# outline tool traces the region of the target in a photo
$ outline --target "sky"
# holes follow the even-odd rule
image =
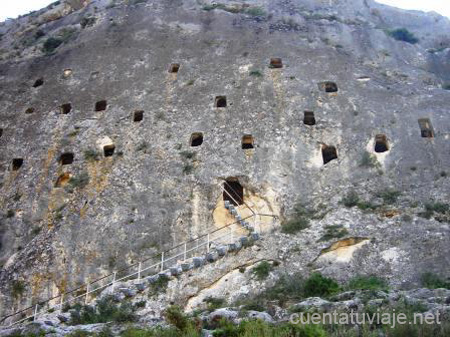
[[[27,14],[31,11],[43,8],[56,0],[0,0],[0,22],[8,18],[15,18],[19,15]],[[450,18],[450,0],[376,0],[377,2],[401,8],[428,11],[435,11]]]

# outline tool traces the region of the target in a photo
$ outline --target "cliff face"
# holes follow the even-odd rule
[[[225,275],[240,266],[264,259],[277,259],[288,272],[317,270],[343,281],[358,273],[373,273],[389,279],[395,287],[416,285],[422,272],[431,271],[448,278],[449,235],[448,210],[423,212],[426,204],[448,203],[450,158],[448,105],[450,92],[444,89],[450,78],[450,21],[438,15],[401,11],[366,0],[334,0],[312,1],[267,0],[208,2],[189,0],[155,1],[96,1],[78,4],[64,3],[0,25],[0,85],[1,259],[2,313],[14,310],[117,269],[230,222],[230,218],[223,214],[222,188],[223,180],[238,181],[244,189],[244,199],[256,212],[278,216],[277,221],[258,219],[266,234],[259,248],[228,259],[225,267],[201,272],[173,287],[168,300],[191,300],[188,306],[195,307],[195,297]],[[294,205],[299,202],[322,215],[311,219],[310,227],[294,235],[280,233],[280,223],[291,216]],[[387,32],[404,27],[418,38],[417,44],[396,40]],[[351,192],[359,197],[359,208],[341,200]],[[315,125],[304,124],[304,111],[314,112]],[[202,133],[202,145],[191,147],[193,133]],[[11,288],[16,280],[25,286],[19,294]],[[270,66],[270,58],[281,58],[282,67]],[[242,139],[245,143],[253,143],[253,149],[242,149]],[[224,103],[217,96],[226,96],[226,107],[215,107]],[[169,72],[171,64],[179,64],[179,68]]]

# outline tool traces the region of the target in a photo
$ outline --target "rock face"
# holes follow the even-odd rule
[[[261,286],[250,271],[237,272],[263,259],[281,261],[280,268],[288,272],[317,270],[343,281],[356,274],[374,274],[389,279],[394,288],[416,285],[425,270],[450,278],[448,260],[450,243],[448,216],[450,149],[448,107],[450,91],[444,89],[450,78],[450,20],[438,15],[397,10],[368,0],[263,0],[214,2],[190,0],[100,1],[72,1],[44,10],[0,24],[0,206],[1,314],[6,314],[127,266],[191,238],[231,223],[234,219],[224,207],[222,187],[233,186],[238,197],[241,189],[245,204],[236,207],[243,217],[257,212],[256,226],[264,241],[218,261],[185,273],[169,284],[166,302],[199,303],[195,298],[218,286],[222,294],[256,292]],[[310,218],[310,227],[292,236],[279,232],[280,223],[292,215],[291,209],[299,201],[323,215]],[[397,40],[384,31],[405,27],[419,39],[415,44]],[[352,189],[360,198],[351,209],[340,202]],[[351,247],[352,238],[365,238],[355,247]],[[228,276],[240,282],[225,282]]]

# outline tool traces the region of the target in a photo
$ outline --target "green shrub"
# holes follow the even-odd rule
[[[281,224],[281,232],[288,234],[293,234],[308,228],[310,227],[310,219],[315,217],[315,210],[308,209],[303,205],[301,203],[297,203],[294,207],[293,215],[290,219],[286,221]]]
[[[450,90],[450,83],[444,83],[442,86],[442,88],[446,90]]]
[[[421,275],[421,282],[424,287],[432,289],[443,288],[450,289],[450,283],[443,280],[437,275],[433,273],[429,272],[427,272]]]
[[[379,167],[379,163],[374,155],[370,153],[367,151],[364,151],[362,155],[359,164],[360,167]]]
[[[251,70],[249,74],[251,75],[249,76],[261,77],[263,76],[262,72],[259,70]]]
[[[349,208],[356,206],[357,206],[360,200],[358,194],[353,190],[349,191],[346,196],[341,199],[341,203],[345,206]]]
[[[324,235],[317,241],[328,241],[332,239],[336,239],[341,238],[348,234],[348,230],[341,225],[329,225],[325,226],[325,231]]]
[[[50,37],[44,42],[43,47],[43,49],[42,49],[45,54],[50,54],[54,52],[63,42],[64,41],[60,38]]]
[[[212,311],[225,306],[226,304],[226,300],[222,298],[209,297],[203,300],[206,302],[208,306],[208,310]]]
[[[89,175],[87,172],[82,172],[77,176],[69,178],[68,185],[66,186],[66,190],[71,193],[72,193],[75,188],[79,188],[81,189],[87,186],[88,185],[90,180]]]
[[[381,198],[383,199],[384,203],[390,205],[396,203],[398,198],[401,194],[401,192],[394,189],[384,189],[386,190],[379,191],[376,195]]]
[[[338,292],[340,288],[338,284],[335,280],[323,276],[319,273],[313,273],[306,281],[304,285],[304,296],[307,297],[319,296],[320,297],[327,297]]]
[[[251,7],[244,10],[244,12],[245,14],[253,16],[266,16],[267,14],[265,10],[261,7]]]
[[[257,280],[262,280],[266,279],[269,275],[270,271],[274,268],[272,266],[269,262],[265,261],[262,261],[256,266],[252,269],[252,272],[255,276]]]
[[[184,151],[180,152],[180,155],[185,159],[194,159],[196,156],[196,152],[188,151]]]
[[[181,331],[185,331],[189,328],[190,322],[187,316],[181,311],[180,307],[176,306],[170,306],[165,310],[164,315],[165,318],[168,323],[176,327],[177,329]]]
[[[88,149],[84,151],[84,156],[85,160],[90,161],[95,161],[99,159],[99,153],[96,151],[92,149]]]
[[[149,288],[149,296],[152,296],[162,292],[165,292],[167,288],[169,281],[169,277],[166,275],[159,275],[158,280],[157,278],[156,282],[152,283]]]
[[[390,30],[387,33],[387,34],[397,40],[407,42],[413,44],[418,43],[419,39],[415,37],[413,33],[409,32],[406,28],[398,28],[400,29]]]
[[[385,280],[379,278],[375,276],[355,276],[349,280],[347,287],[350,290],[388,290],[388,286]]]
[[[79,305],[74,307],[70,314],[69,324],[72,325],[86,324],[105,323],[111,321],[119,323],[132,322],[136,320],[136,317],[134,313],[134,309],[131,303],[125,302],[119,305],[115,303],[113,296],[107,296],[98,301],[95,307],[84,305],[83,306]]]
[[[26,289],[26,287],[24,281],[18,280],[13,280],[11,286],[11,294],[14,299],[17,299],[21,297],[24,293]]]

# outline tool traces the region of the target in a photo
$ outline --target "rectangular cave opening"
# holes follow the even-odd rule
[[[322,151],[323,163],[324,165],[333,160],[338,158],[336,148],[333,146],[322,145]]]
[[[202,145],[203,141],[203,134],[199,132],[196,132],[191,135],[190,143],[191,147],[196,147]]]
[[[95,107],[95,111],[97,112],[106,110],[107,105],[107,101],[106,100],[102,100],[97,102],[96,101]]]
[[[313,111],[304,111],[304,117],[303,121],[305,125],[315,125],[316,123],[315,116]]]
[[[22,166],[24,161],[23,158],[15,158],[12,160],[12,164],[11,169],[14,171],[18,171]]]
[[[320,90],[324,91],[328,93],[338,92],[338,87],[336,83],[335,82],[327,81],[326,81],[324,82],[319,83],[319,86]]]
[[[281,58],[271,58],[270,61],[270,67],[273,68],[281,68],[283,67],[282,60]]]
[[[218,108],[225,108],[227,105],[227,101],[226,96],[216,96],[215,101],[215,107]]]
[[[421,131],[421,137],[426,138],[433,138],[434,136],[434,131],[431,122],[429,118],[422,118],[418,120],[418,121]]]
[[[106,145],[103,147],[104,157],[108,157],[113,156],[115,149],[115,145],[113,144],[108,144],[110,145]]]
[[[254,139],[252,135],[244,135],[242,138],[242,149],[254,149]]]
[[[61,114],[66,114],[70,113],[70,112],[72,109],[72,107],[70,103],[65,103],[67,104],[64,104],[60,106],[60,110]]]
[[[224,201],[228,201],[232,204],[236,206],[241,205],[244,203],[244,191],[243,187],[239,182],[238,180],[230,179],[229,179],[224,182],[223,188],[224,186],[223,199]]]
[[[172,63],[169,68],[169,72],[172,73],[178,73],[180,66],[180,64],[176,63]]]
[[[26,109],[25,112],[27,114],[31,114],[35,112],[35,109],[32,107],[30,107]]]
[[[136,110],[133,115],[133,121],[136,122],[141,122],[143,120],[143,116],[144,112],[143,110]]]
[[[375,147],[374,149],[376,153],[381,153],[386,152],[389,150],[388,141],[386,135],[382,134],[377,134],[375,137]]]
[[[70,152],[66,152],[62,154],[61,153],[59,160],[60,164],[63,165],[69,165],[73,163],[74,159],[74,154]]]

